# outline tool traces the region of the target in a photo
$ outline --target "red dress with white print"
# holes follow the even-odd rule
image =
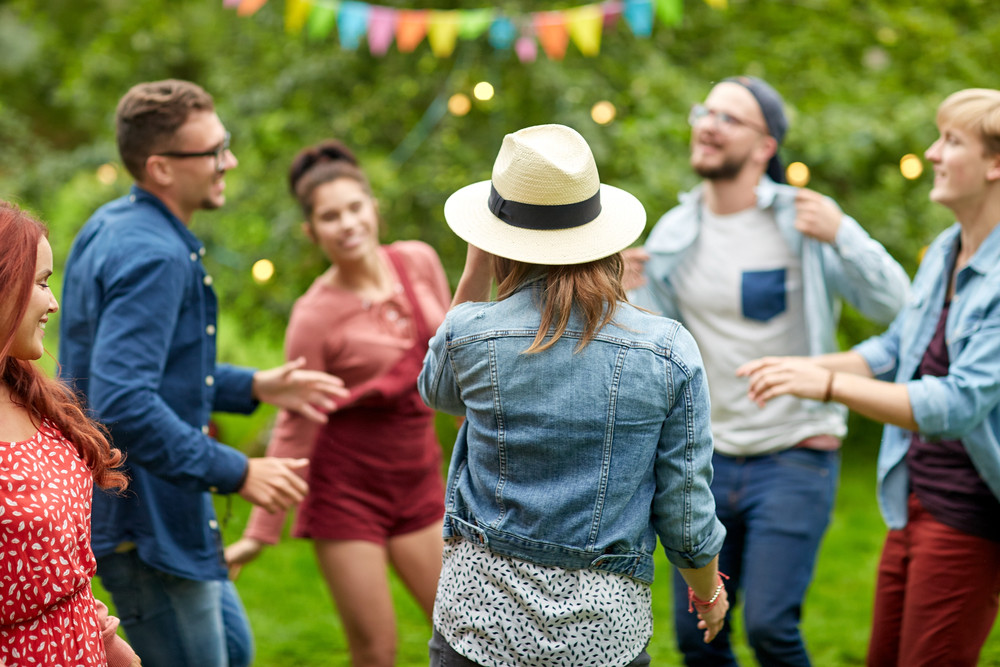
[[[97,565],[90,546],[90,522],[93,482],[91,473],[73,446],[52,423],[45,421],[35,435],[27,441],[11,443],[0,441],[0,661],[8,667],[23,666],[72,667],[107,664],[94,599],[89,586]]]

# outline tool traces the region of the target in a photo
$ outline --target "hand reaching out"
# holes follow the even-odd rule
[[[781,395],[789,395],[821,401],[828,398],[827,393],[831,386],[833,371],[816,363],[808,357],[766,357],[746,363],[737,369],[736,376],[749,377],[748,397],[762,407],[770,400]]]
[[[275,368],[255,372],[253,380],[253,394],[259,400],[296,412],[317,423],[326,423],[327,414],[337,408],[333,398],[347,398],[349,393],[341,379],[322,371],[302,368],[307,363],[303,356]]]

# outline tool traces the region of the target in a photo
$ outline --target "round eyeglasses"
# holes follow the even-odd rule
[[[766,128],[762,128],[753,123],[741,119],[729,113],[710,109],[702,104],[696,104],[691,107],[688,119],[689,125],[693,127],[702,120],[708,118],[713,121],[716,127],[731,129],[742,126],[767,135],[771,134]]]

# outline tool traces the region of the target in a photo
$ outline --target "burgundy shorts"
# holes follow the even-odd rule
[[[430,463],[415,469],[383,469],[366,465],[341,456],[321,456],[318,450],[312,458],[310,472],[310,490],[298,513],[292,533],[296,537],[332,540],[361,540],[384,545],[389,538],[413,532],[440,522],[444,513],[444,487],[441,471],[441,456],[439,451]]]

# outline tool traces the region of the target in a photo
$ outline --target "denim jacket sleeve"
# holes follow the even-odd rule
[[[834,293],[839,295],[872,321],[885,325],[893,320],[906,300],[909,284],[909,277],[899,263],[852,218],[844,214],[833,244],[823,243],[824,271],[828,283]]]
[[[678,568],[704,568],[721,549],[727,531],[716,517],[714,497],[711,492],[713,443],[709,416],[710,408],[708,389],[700,354],[693,338],[683,327],[678,326],[671,347],[671,362],[668,366],[668,384],[675,400],[662,427],[655,464],[656,489],[653,502],[653,522],[669,561]]]
[[[170,381],[165,371],[170,347],[184,293],[184,277],[188,269],[174,256],[153,254],[120,259],[117,268],[106,276],[104,306],[93,344],[88,395],[89,403],[103,421],[113,426],[115,444],[126,452],[129,462],[141,465],[159,477],[184,488],[228,493],[238,489],[248,464],[245,455],[210,438],[199,429],[183,421],[161,396],[164,383]],[[248,386],[247,371],[237,374],[224,369],[220,378],[224,394],[231,393],[237,385]]]
[[[422,369],[417,382],[418,390],[424,402],[433,409],[457,416],[463,416],[467,413],[456,379],[448,359],[448,351],[447,346],[451,319],[454,312],[470,306],[472,304],[461,304],[452,309],[429,342]]]

